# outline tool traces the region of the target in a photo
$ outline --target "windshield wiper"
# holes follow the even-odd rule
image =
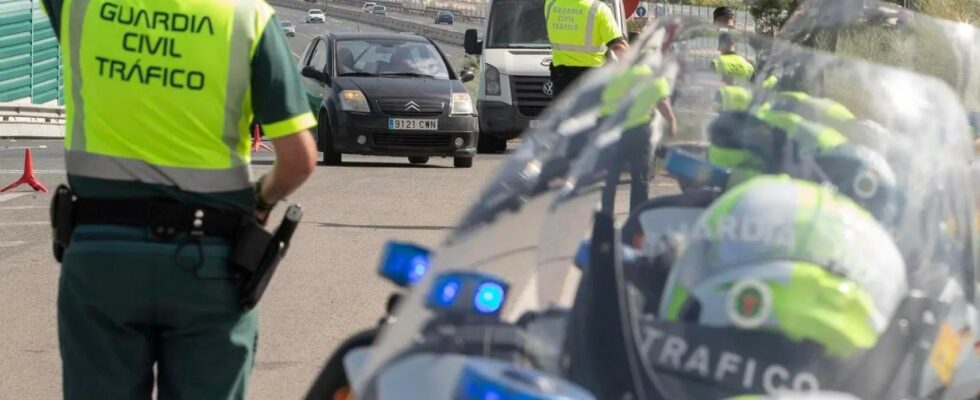
[[[392,76],[409,77],[432,78],[435,76],[431,75],[423,74],[411,72],[401,72],[399,73],[385,73],[380,75],[383,76]]]
[[[337,75],[340,76],[344,76],[363,77],[377,77],[378,75],[372,73],[366,72],[350,72],[346,73],[342,73]]]

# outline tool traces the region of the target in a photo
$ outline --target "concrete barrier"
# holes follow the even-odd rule
[[[456,46],[463,46],[465,34],[428,25],[402,20],[392,17],[376,15],[337,7],[316,5],[322,9],[325,14],[342,19],[364,23],[375,26],[401,32],[411,32],[437,41]],[[305,11],[311,9],[311,3],[288,0],[270,0],[268,4]]]

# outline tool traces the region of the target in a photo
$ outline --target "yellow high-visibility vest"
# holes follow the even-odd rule
[[[600,0],[549,0],[545,9],[545,15],[548,35],[552,48],[552,63],[556,66],[589,67],[598,67],[604,64],[607,43],[623,36],[610,8]]]

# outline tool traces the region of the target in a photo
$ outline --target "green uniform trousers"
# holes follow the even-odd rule
[[[59,341],[63,365],[64,399],[134,399],[149,400],[154,386],[154,366],[159,399],[243,399],[253,363],[258,321],[257,308],[246,313],[238,303],[237,290],[228,276],[229,242],[216,238],[203,238],[198,244],[180,236],[169,242],[150,239],[146,229],[104,225],[85,225],[77,227],[62,262],[58,300]]]

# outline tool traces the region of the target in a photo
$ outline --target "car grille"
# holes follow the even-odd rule
[[[552,96],[544,93],[544,85],[551,80],[549,77],[538,77],[514,76],[511,78],[512,84],[512,91],[520,114],[526,117],[536,118],[541,115],[548,106],[552,100]]]
[[[445,102],[437,100],[422,100],[400,99],[383,99],[378,101],[378,105],[384,114],[393,116],[430,117],[442,115],[445,108]],[[411,101],[418,105],[418,110],[412,109],[405,109]]]
[[[376,133],[374,136],[374,144],[382,146],[413,147],[449,147],[452,143],[452,136],[449,134],[433,134],[427,133],[413,134],[391,133]]]

